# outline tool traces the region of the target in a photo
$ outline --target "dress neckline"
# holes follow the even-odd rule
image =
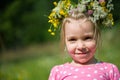
[[[81,65],[77,66],[79,65],[74,65],[69,62],[68,62],[64,64],[72,67],[90,67],[95,66],[101,63],[104,63],[102,61],[96,60],[98,61],[94,64],[85,65]]]

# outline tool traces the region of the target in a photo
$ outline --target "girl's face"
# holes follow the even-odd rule
[[[96,40],[94,39],[94,35],[93,24],[89,21],[85,21],[85,22],[82,20],[77,20],[71,19],[69,23],[68,21],[65,25],[65,41],[66,47],[68,52],[72,58],[74,63],[85,64],[89,64],[94,62],[95,58],[94,59],[94,55],[96,48]]]

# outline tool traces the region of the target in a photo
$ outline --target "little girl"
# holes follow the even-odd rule
[[[68,53],[72,59],[72,61],[61,65],[58,65],[52,68],[49,78],[49,80],[120,80],[120,74],[118,69],[116,66],[116,65],[110,63],[99,61],[95,58],[95,52],[97,48],[98,45],[99,47],[99,42],[100,32],[98,27],[96,23],[97,22],[92,21],[88,15],[78,10],[78,8],[74,8],[76,9],[71,9],[68,15],[63,20],[61,30],[61,39],[64,44],[65,47]]]

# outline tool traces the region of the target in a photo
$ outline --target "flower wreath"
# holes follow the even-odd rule
[[[113,17],[111,11],[112,9],[113,11],[113,6],[112,2],[111,4],[112,0],[78,0],[78,3],[76,4],[74,3],[70,0],[61,0],[57,3],[58,2],[53,2],[53,3],[55,6],[55,8],[53,8],[49,16],[48,15],[49,21],[47,22],[51,23],[51,25],[49,29],[48,30],[49,33],[50,31],[51,35],[55,35],[55,32],[57,28],[59,28],[61,21],[71,13],[75,10],[77,9],[78,11],[86,14],[89,15],[90,18],[94,23],[98,21],[101,21],[101,25],[102,24],[105,26],[110,26],[114,25]]]

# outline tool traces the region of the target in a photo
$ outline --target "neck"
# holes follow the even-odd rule
[[[92,59],[84,63],[77,62],[73,60],[71,63],[73,65],[78,66],[91,65],[95,64],[99,61],[95,58],[92,58]]]

